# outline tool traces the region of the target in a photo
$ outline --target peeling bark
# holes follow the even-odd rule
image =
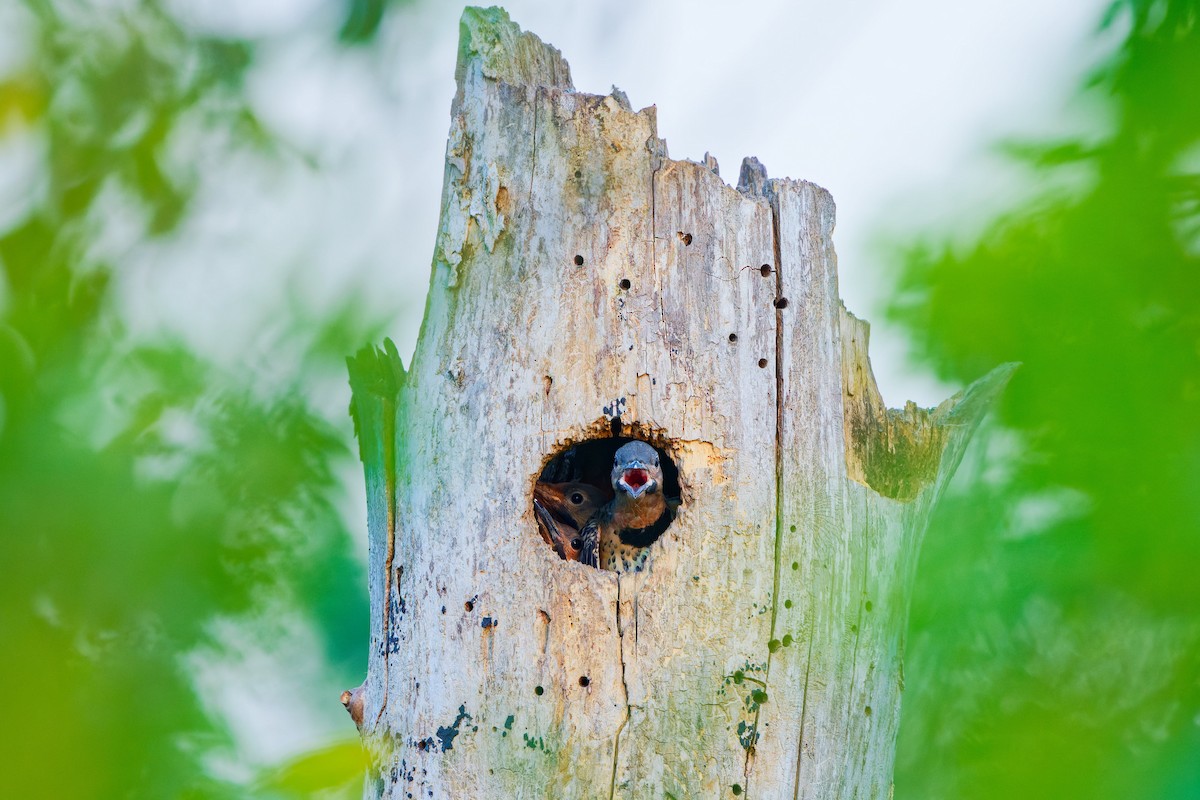
[[[913,570],[926,520],[975,425],[1010,373],[1005,367],[934,410],[885,410],[869,371],[865,325],[844,311],[837,294],[833,200],[812,183],[772,179],[750,158],[735,189],[721,181],[716,161],[672,161],[657,134],[653,107],[634,112],[618,89],[606,97],[574,92],[562,55],[512,24],[501,10],[464,12],[442,210],[425,318],[414,362],[406,374],[393,347],[352,358],[353,409],[367,478],[370,538],[371,649],[362,727],[377,762],[368,797],[500,798],[691,797],[796,797],[885,797],[889,791],[902,681],[903,634]],[[679,467],[682,503],[673,526],[654,544],[646,572],[622,576],[558,559],[540,538],[531,507],[532,487],[549,459],[571,443],[616,432],[649,440],[666,451]]]

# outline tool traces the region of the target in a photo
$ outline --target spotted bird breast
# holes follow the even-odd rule
[[[649,548],[630,545],[622,542],[619,535],[615,532],[605,531],[600,537],[600,555],[599,562],[603,569],[618,572],[640,572],[645,564]]]

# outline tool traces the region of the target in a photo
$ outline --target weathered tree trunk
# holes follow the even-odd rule
[[[391,798],[506,798],[887,797],[900,704],[906,607],[924,524],[979,418],[1010,372],[998,371],[935,410],[888,411],[882,406],[867,359],[867,325],[845,312],[838,297],[833,246],[834,204],[827,192],[809,183],[771,179],[749,159],[737,190],[720,180],[715,164],[671,160],[656,133],[654,108],[634,112],[620,92],[600,97],[574,92],[561,54],[511,23],[502,11],[468,9],[463,16],[442,210],[425,321],[411,369],[405,374],[394,350],[361,352],[351,363],[354,406],[368,486],[372,636],[362,729],[379,763],[366,794]],[[678,464],[683,501],[676,520],[653,548],[647,572],[625,576],[558,559],[538,535],[529,498],[550,456],[572,443],[618,430],[660,446]]]

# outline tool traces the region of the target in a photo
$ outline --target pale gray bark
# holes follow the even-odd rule
[[[713,162],[672,161],[656,132],[654,108],[632,111],[622,93],[601,97],[575,92],[560,54],[494,10],[464,12],[440,223],[424,324],[412,368],[405,374],[394,351],[361,353],[350,365],[368,489],[372,639],[362,728],[379,764],[367,796],[457,798],[623,797],[652,798],[753,797],[885,797],[889,791],[902,685],[903,634],[913,571],[924,525],[972,430],[1010,370],[999,370],[936,410],[886,411],[869,372],[865,324],[846,313],[838,299],[831,196],[808,182],[768,180],[756,161],[744,164],[740,191],[722,182]],[[624,433],[649,439],[672,455],[681,471],[682,508],[640,576],[622,576],[559,560],[538,535],[530,504],[532,485],[550,456],[573,441],[610,434],[610,418],[619,413]]]

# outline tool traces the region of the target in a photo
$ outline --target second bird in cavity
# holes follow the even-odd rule
[[[579,560],[582,546],[579,533],[596,512],[606,502],[606,495],[600,488],[582,482],[546,483],[538,482],[534,490],[534,505],[540,532],[546,543],[551,545],[560,558],[568,560]]]

